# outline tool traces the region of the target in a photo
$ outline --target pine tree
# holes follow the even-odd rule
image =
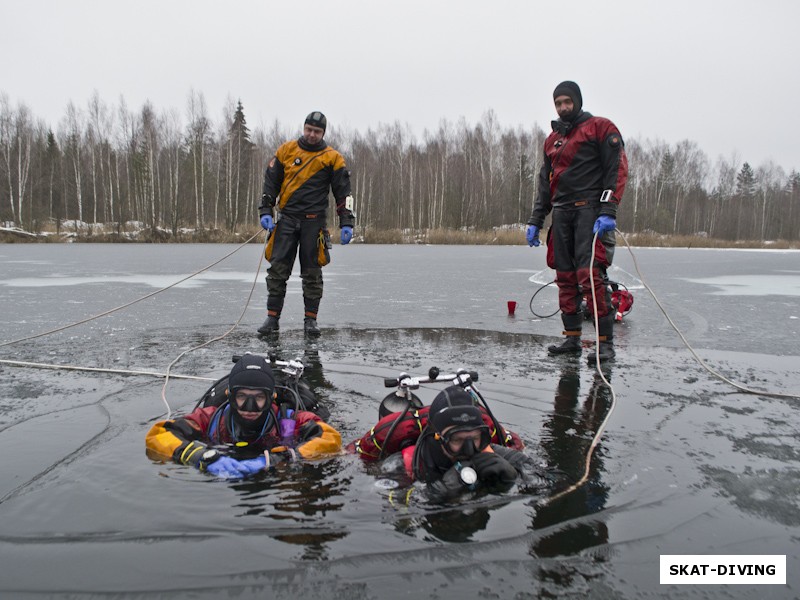
[[[57,230],[60,229],[60,220],[64,214],[64,210],[62,206],[61,171],[61,153],[55,135],[51,128],[47,134],[46,164],[48,181],[48,218],[55,218],[57,221]]]
[[[737,175],[737,194],[742,197],[749,198],[753,196],[755,192],[755,176],[752,167],[746,161]]]
[[[229,131],[227,147],[226,192],[226,219],[228,227],[231,231],[235,231],[236,224],[240,221],[241,204],[245,203],[245,221],[251,221],[251,210],[254,211],[255,196],[249,175],[252,156],[253,144],[250,139],[250,132],[247,126],[242,103],[239,99]]]

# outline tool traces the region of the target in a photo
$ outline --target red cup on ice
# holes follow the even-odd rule
[[[508,315],[510,316],[514,316],[517,303],[515,302],[517,301],[508,301],[507,303],[508,311]]]

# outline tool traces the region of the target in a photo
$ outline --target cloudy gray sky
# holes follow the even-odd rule
[[[300,124],[309,110],[322,109],[332,123],[362,129],[396,121],[409,124],[419,136],[445,118],[475,123],[491,108],[503,126],[548,126],[554,114],[551,91],[560,80],[573,79],[581,85],[586,110],[613,119],[627,138],[696,141],[714,163],[719,154],[758,166],[770,159],[787,170],[800,168],[800,119],[794,102],[800,97],[798,70],[800,3],[795,0],[627,0],[544,2],[532,0],[401,0],[271,1],[151,0],[0,0],[0,88],[13,104],[24,103],[38,116],[56,126],[70,100],[83,107],[96,89],[103,101],[116,105],[121,94],[132,109],[150,100],[158,110],[176,108],[183,114],[190,89],[203,93],[214,121],[220,121],[228,98],[241,99],[251,128],[277,120],[285,125]]]

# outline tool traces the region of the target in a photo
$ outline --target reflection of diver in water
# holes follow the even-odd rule
[[[543,423],[544,433],[541,446],[549,470],[559,470],[563,475],[566,482],[579,481],[585,470],[585,459],[593,437],[600,426],[610,406],[611,398],[610,391],[596,372],[592,386],[583,403],[579,403],[580,381],[580,372],[577,364],[563,369],[555,394],[553,415]],[[533,521],[533,529],[540,529],[562,523],[566,523],[556,531],[537,540],[530,552],[537,556],[553,556],[573,554],[580,550],[608,542],[608,532],[606,524],[598,520],[580,519],[603,510],[606,502],[608,489],[601,480],[602,468],[602,446],[598,446],[591,458],[588,481],[575,490],[539,509]],[[610,369],[605,365],[604,372],[606,379],[610,379]],[[577,518],[582,522],[568,523]]]
[[[280,465],[277,469],[231,485],[240,495],[235,507],[241,515],[260,517],[271,523],[258,531],[280,541],[301,548],[298,558],[302,560],[324,560],[328,558],[329,545],[333,542],[346,538],[350,532],[335,516],[350,496],[351,477],[343,475],[342,465],[339,458],[316,462],[298,462]]]
[[[418,520],[422,528],[440,540],[445,542],[462,543],[471,541],[473,534],[486,529],[490,518],[490,513],[493,507],[478,505],[473,505],[455,508],[445,511],[431,511]]]
[[[277,525],[277,532],[264,531],[276,540],[302,548],[299,560],[327,561],[330,543],[347,538],[350,532],[332,519],[326,527],[327,516],[340,511],[349,494],[352,478],[343,474],[341,460],[335,458],[321,461],[302,461],[281,465],[277,469],[238,483],[232,487],[242,494],[238,506],[246,515],[260,515]],[[291,349],[274,349],[273,354],[287,358],[294,355],[303,365],[302,376],[299,380],[297,389],[307,407],[327,421],[330,416],[329,391],[335,388],[325,377],[318,349],[309,343],[303,346],[302,354],[292,354]],[[276,377],[279,382],[277,393],[287,402],[291,401],[287,387],[292,376],[276,367]]]
[[[307,338],[306,343],[299,349],[291,344],[284,345],[279,340],[270,344],[268,354],[271,356],[277,356],[285,359],[291,357],[301,361],[304,366],[303,379],[314,392],[315,394],[319,394],[321,390],[330,390],[334,388],[333,384],[325,378],[317,345],[314,343],[309,343]]]

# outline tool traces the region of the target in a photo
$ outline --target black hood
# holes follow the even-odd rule
[[[560,119],[551,121],[552,130],[564,136],[565,136],[576,126],[592,117],[591,113],[584,111],[582,111],[570,121],[567,121]]]
[[[555,87],[553,94],[553,100],[560,96],[567,96],[573,101],[573,109],[569,116],[563,119],[564,121],[573,122],[580,116],[582,109],[582,94],[578,85],[572,81],[563,81]]]
[[[298,140],[298,144],[303,150],[311,152],[317,152],[323,150],[327,148],[327,144],[323,139],[318,143],[313,145],[306,142],[305,138],[301,136]]]

